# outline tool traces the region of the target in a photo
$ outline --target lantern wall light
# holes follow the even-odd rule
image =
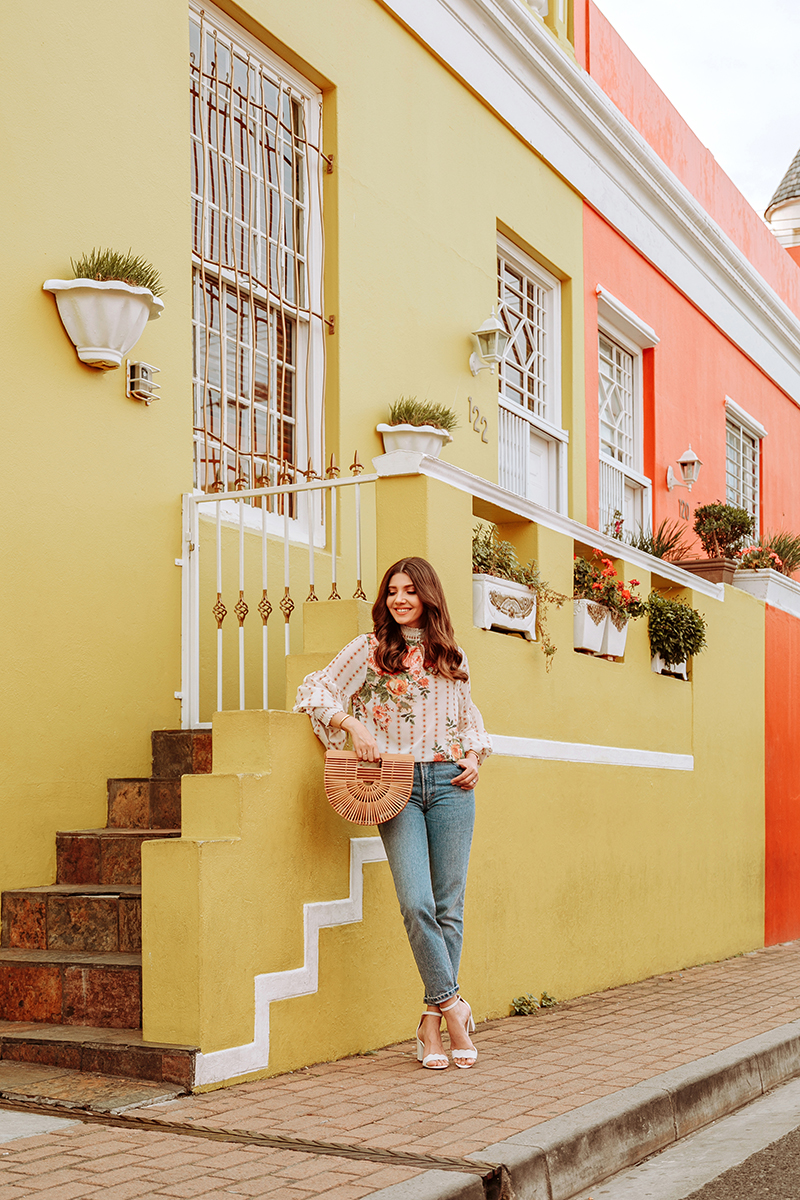
[[[493,375],[495,367],[502,359],[510,339],[510,335],[500,321],[493,307],[491,315],[479,328],[473,331],[478,347],[477,354],[474,350],[469,357],[469,365],[473,375],[477,376],[480,371],[488,368]]]
[[[677,461],[682,475],[682,482],[676,478],[671,465],[667,468],[667,487],[670,492],[676,487],[685,487],[690,491],[697,480],[702,462],[690,446]]]

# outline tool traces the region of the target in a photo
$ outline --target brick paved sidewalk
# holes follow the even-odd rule
[[[509,1018],[480,1025],[475,1040],[481,1056],[472,1071],[424,1072],[415,1061],[413,1043],[403,1043],[376,1053],[321,1065],[269,1080],[177,1100],[150,1110],[173,1121],[291,1135],[356,1146],[461,1157],[588,1102],[730,1046],[800,1017],[800,943],[791,943],[573,1000],[529,1018]],[[356,1200],[418,1173],[403,1167],[333,1157],[209,1142],[168,1134],[77,1126],[0,1146],[0,1200],[36,1196],[43,1200],[129,1200],[141,1196],[205,1198],[280,1195],[291,1200]]]

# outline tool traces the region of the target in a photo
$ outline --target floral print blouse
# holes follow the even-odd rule
[[[408,647],[403,660],[403,671],[393,675],[380,674],[374,661],[378,638],[373,634],[359,636],[349,643],[326,668],[307,675],[298,690],[294,711],[306,713],[318,738],[330,748],[344,749],[347,739],[347,731],[330,727],[333,714],[349,711],[371,731],[381,751],[388,753],[412,753],[416,762],[457,761],[473,750],[481,761],[491,753],[492,745],[478,710],[472,702],[468,681],[454,681],[425,671],[421,630],[402,628]],[[462,651],[462,666],[468,672],[467,660]]]

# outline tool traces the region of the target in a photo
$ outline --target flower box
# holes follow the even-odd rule
[[[595,654],[600,653],[609,610],[605,607],[587,599],[573,599],[574,618],[573,627],[574,649],[588,651]]]
[[[626,614],[608,608],[599,655],[620,658],[624,656],[629,620]]]
[[[69,337],[75,346],[80,360],[88,365],[105,370],[119,367],[123,358],[135,345],[149,320],[159,317],[164,303],[147,288],[131,286],[121,281],[101,281],[89,279],[58,280],[51,279],[44,282],[43,289],[54,294],[61,320]]]
[[[686,659],[680,663],[667,665],[663,658],[658,653],[652,657],[651,664],[652,671],[659,674],[678,676],[686,680],[688,680]]]
[[[536,640],[536,593],[525,585],[490,575],[473,573],[473,618],[475,626],[487,630],[492,628],[521,633],[529,640]]]
[[[385,454],[397,451],[410,451],[432,457],[438,458],[444,445],[452,441],[451,435],[443,429],[430,425],[415,426],[408,424],[391,425],[383,423],[377,425],[377,430],[382,436]]]
[[[736,559],[721,557],[713,558],[681,559],[677,565],[690,572],[711,582],[732,585],[734,581],[734,577],[738,564]]]

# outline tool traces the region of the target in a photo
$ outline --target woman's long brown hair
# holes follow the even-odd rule
[[[375,633],[379,642],[374,656],[378,669],[386,674],[395,674],[403,671],[403,659],[408,649],[401,627],[393,618],[387,606],[388,589],[392,578],[400,572],[408,575],[423,606],[422,625],[425,667],[431,672],[453,680],[467,681],[468,675],[461,665],[462,656],[456,642],[442,585],[438,575],[430,563],[418,557],[411,557],[397,562],[388,568],[382,580],[372,611]]]

